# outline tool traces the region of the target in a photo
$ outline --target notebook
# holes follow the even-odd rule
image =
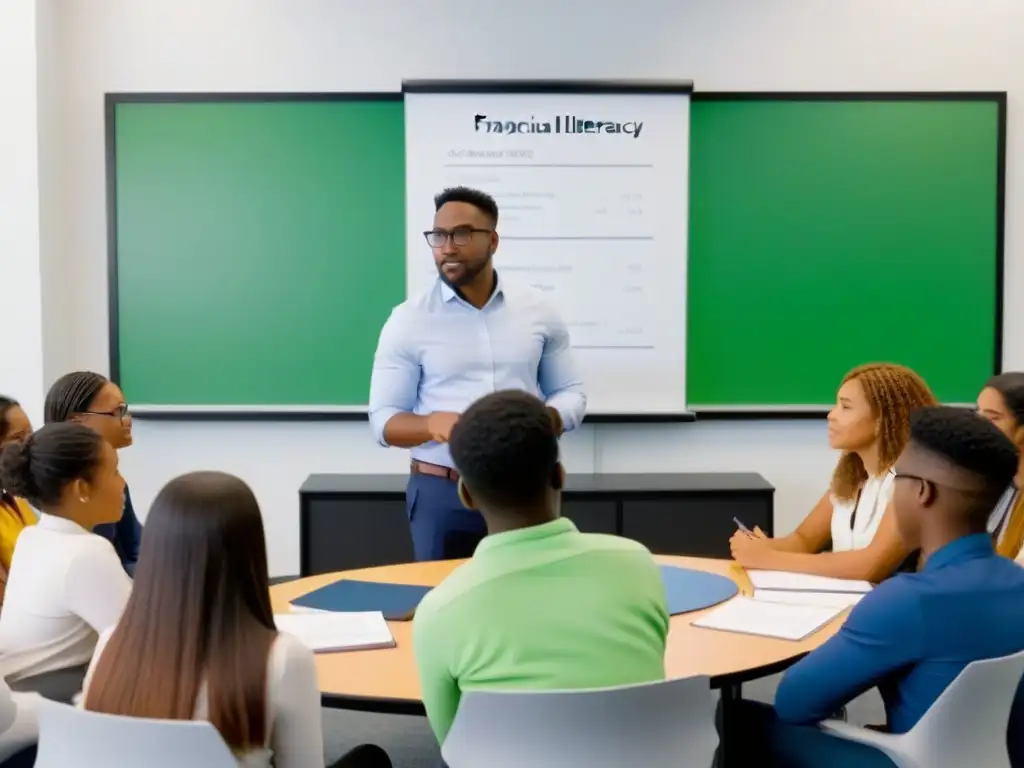
[[[872,583],[865,581],[831,578],[798,573],[780,571],[748,570],[747,574],[755,589],[812,592],[866,593],[872,590]]]
[[[695,627],[795,641],[802,640],[812,634],[840,614],[843,609],[831,606],[813,606],[766,602],[744,597],[738,597],[710,611],[692,623]]]
[[[387,648],[395,647],[396,642],[381,612],[342,613],[332,612],[302,612],[293,614],[275,614],[274,619],[278,629],[295,636],[305,645],[316,653]]]
[[[351,580],[343,579],[311,592],[292,601],[292,605],[298,608],[334,612],[381,612],[386,620],[395,621],[405,621],[411,619],[420,601],[430,591],[429,587],[410,585]]]
[[[758,589],[754,591],[754,599],[759,601],[792,604],[803,605],[830,606],[844,609],[858,603],[865,595],[860,594],[829,592],[808,592]]]

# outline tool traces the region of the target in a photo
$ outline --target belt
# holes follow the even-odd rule
[[[420,474],[443,478],[456,482],[460,479],[460,473],[455,469],[417,460],[411,460],[411,472],[414,474]]]

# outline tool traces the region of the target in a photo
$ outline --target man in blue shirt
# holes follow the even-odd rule
[[[891,471],[895,476],[893,508],[901,537],[909,550],[921,550],[923,565],[918,573],[900,574],[880,584],[854,608],[840,632],[785,673],[773,707],[742,701],[729,713],[729,763],[735,755],[737,765],[892,767],[893,763],[880,751],[830,736],[815,725],[861,694],[877,685],[888,717],[885,729],[896,734],[909,731],[964,668],[973,661],[1006,656],[1024,650],[1024,568],[995,554],[986,523],[992,508],[1017,471],[1018,452],[1011,442],[993,425],[963,408],[932,407],[916,411],[911,420],[911,440]]]
[[[447,444],[451,430],[462,412],[477,399],[498,390],[519,389],[543,399],[558,433],[576,428],[583,419],[586,402],[582,380],[572,358],[567,326],[539,291],[499,279],[492,260],[498,245],[498,209],[493,197],[476,190],[456,186],[436,196],[433,228],[423,234],[432,251],[439,278],[428,291],[395,307],[382,330],[374,360],[369,399],[370,423],[380,445],[412,449],[411,475],[405,496],[417,561],[470,557],[487,531],[482,517],[462,506],[457,493],[458,473],[453,464]]]

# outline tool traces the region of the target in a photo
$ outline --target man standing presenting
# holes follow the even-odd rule
[[[567,326],[537,290],[500,280],[491,260],[498,246],[496,201],[484,192],[458,186],[436,195],[433,228],[423,234],[432,251],[439,278],[428,291],[395,307],[381,332],[373,366],[369,400],[370,424],[381,445],[412,449],[411,475],[405,496],[416,560],[469,558],[487,531],[481,515],[462,506],[457,490],[458,478],[446,441],[461,413],[476,400],[495,391],[517,388],[544,399],[558,434],[578,427],[584,415],[586,402],[582,380],[572,360]]]

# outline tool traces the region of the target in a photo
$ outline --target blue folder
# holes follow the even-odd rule
[[[340,580],[302,596],[292,601],[293,605],[311,609],[338,612],[382,612],[386,620],[405,621],[411,619],[419,603],[431,588],[421,586],[350,580]]]
[[[671,566],[660,566],[662,577],[664,583],[669,614],[676,615],[711,607],[735,596],[739,590],[735,582],[727,577],[695,570]]]

